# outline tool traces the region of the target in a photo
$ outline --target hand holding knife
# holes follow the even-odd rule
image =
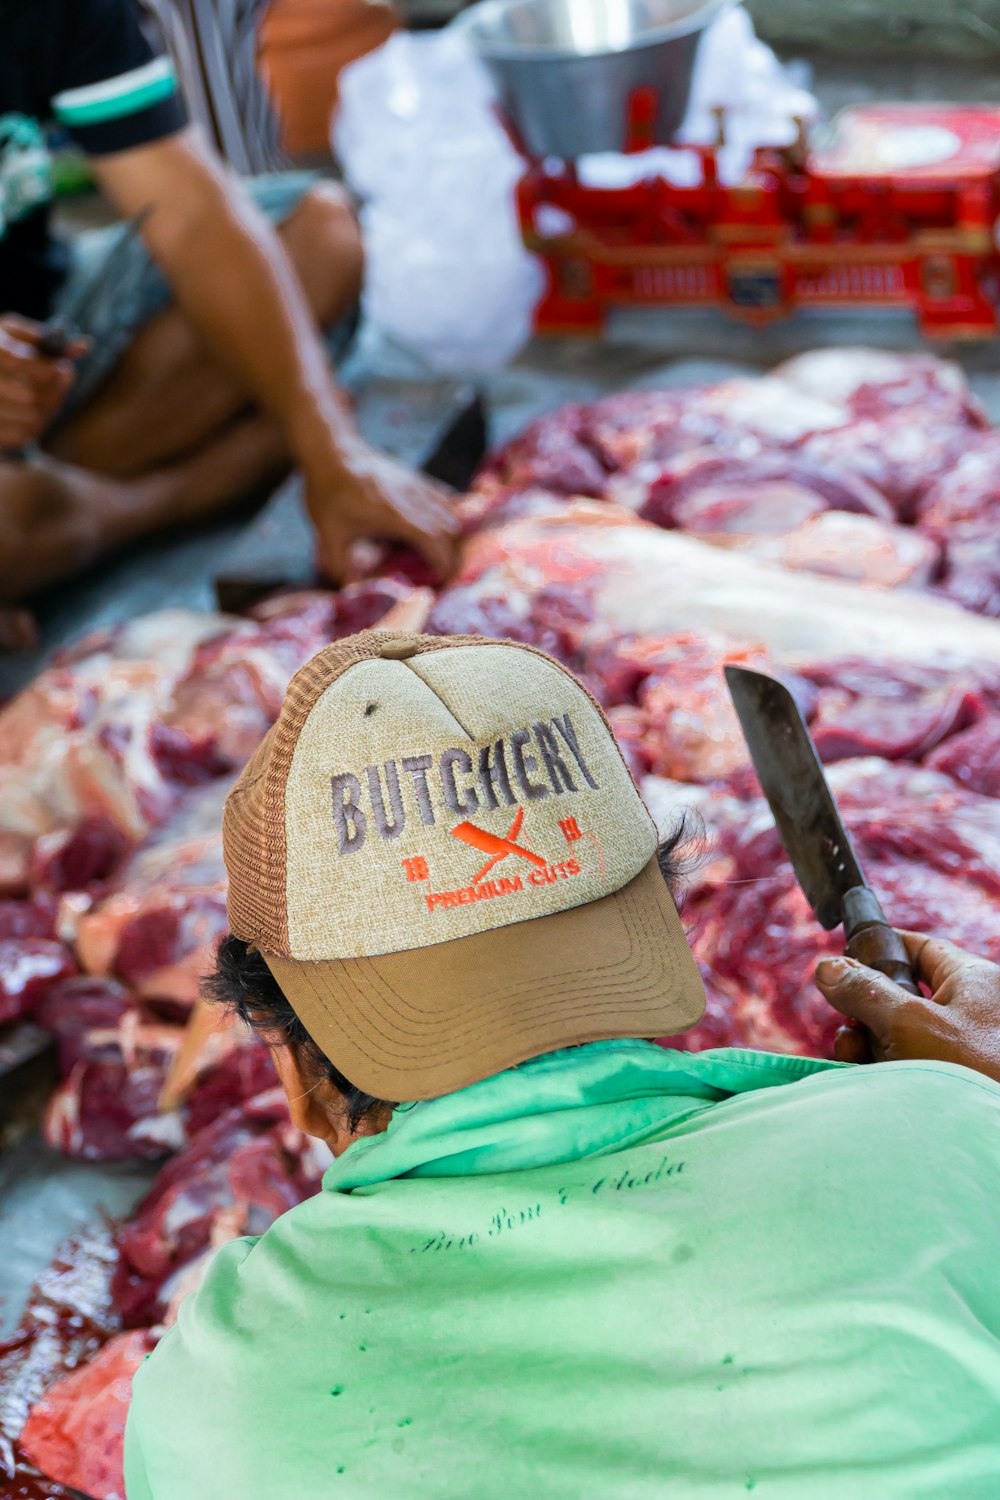
[[[867,883],[834,800],[807,727],[796,702],[785,685],[767,675],[741,667],[726,666],[725,675],[755,769],[796,876],[820,924],[829,931],[843,923],[846,955],[885,975],[913,995],[919,994],[904,944],[887,921],[875,893]]]
[[[143,227],[151,210],[147,207],[130,221],[98,272],[83,288],[66,309],[43,324],[39,335],[36,326],[33,337],[27,324],[26,333],[39,357],[53,361],[80,356],[86,346],[79,328],[88,326],[91,312],[114,286],[126,263],[132,243]],[[26,460],[31,449],[30,445],[5,449],[2,456],[9,461]]]

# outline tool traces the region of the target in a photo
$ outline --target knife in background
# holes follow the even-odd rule
[[[91,310],[102,301],[109,288],[113,287],[128,259],[132,243],[141,231],[152,210],[148,205],[130,220],[99,270],[80,290],[63,311],[45,322],[37,348],[42,357],[59,360],[81,335],[81,330],[86,328]],[[10,460],[25,459],[30,451],[29,447],[5,452],[4,457]]]
[[[737,666],[725,666],[726,679],[758,777],[795,874],[820,924],[829,931],[843,922],[847,955],[888,977],[912,994],[919,994],[902,940],[888,923],[877,897],[866,881],[835,802],[801,711],[787,687],[768,675]]]

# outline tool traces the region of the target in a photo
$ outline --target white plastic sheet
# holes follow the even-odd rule
[[[506,365],[530,336],[533,310],[543,287],[542,269],[522,245],[513,192],[524,167],[494,111],[492,86],[484,68],[459,35],[448,31],[428,37],[402,33],[346,70],[341,81],[341,103],[333,140],[350,186],[361,197],[367,268],[364,301],[366,316],[439,373],[485,372]]]

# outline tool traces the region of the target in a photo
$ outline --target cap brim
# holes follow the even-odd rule
[[[398,1102],[430,1098],[452,1092],[543,1053],[592,1040],[673,1035],[698,1021],[705,1009],[705,990],[671,896],[654,858],[633,881],[617,892],[583,906],[438,945],[371,958],[308,962],[262,954],[274,977],[315,1042],[348,1080],[375,1097]]]

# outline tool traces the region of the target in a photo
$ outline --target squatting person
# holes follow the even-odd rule
[[[304,471],[307,501],[326,566],[340,576],[350,542],[361,535],[392,538],[414,545],[440,573],[450,566],[455,525],[444,492],[367,446],[358,436],[336,388],[318,328],[332,329],[335,347],[347,346],[361,283],[363,255],[359,229],[343,191],[306,174],[279,175],[242,185],[186,123],[170,61],[155,54],[139,25],[134,0],[36,0],[0,6],[0,604],[19,600],[145,531],[178,525],[278,479],[293,461]],[[101,189],[125,219],[151,210],[125,267],[88,311],[87,342],[71,346],[66,359],[47,359],[40,348],[44,320],[75,305],[79,294],[94,285],[124,229],[121,225],[80,237],[73,257],[49,230],[51,182],[42,123],[54,116],[85,152]],[[3,455],[41,441],[44,451],[14,462]]]
[[[823,991],[857,1024],[843,1044],[854,1056],[901,1059],[872,1067],[732,1050],[680,1054],[645,1039],[680,1032],[703,1012],[703,987],[671,894],[672,847],[661,845],[600,710],[567,670],[527,646],[371,632],[327,647],[293,679],[280,716],[229,796],[224,827],[231,926],[212,989],[268,1040],[297,1125],[328,1143],[335,1157],[319,1194],[279,1218],[261,1237],[227,1244],[137,1377],[125,1443],[128,1500],[289,1500],[314,1496],[579,1500],[725,1500],[754,1493],[772,1500],[982,1500],[1000,1494],[1000,1027],[1000,969],[918,935],[906,943],[932,998],[916,999],[846,960],[822,965]]]

